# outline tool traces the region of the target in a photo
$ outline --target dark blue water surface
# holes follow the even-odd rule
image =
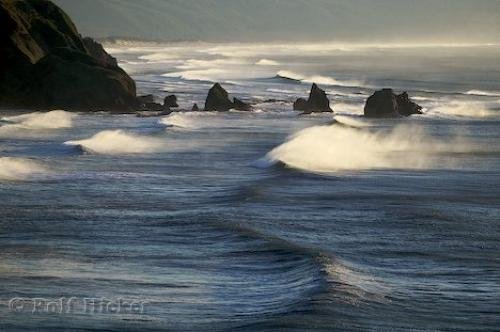
[[[452,92],[457,73],[432,77],[424,89],[414,86],[409,92],[426,107],[426,115],[409,119],[370,121],[360,117],[363,102],[372,87],[323,80],[337,115],[299,116],[290,110],[292,98],[307,92],[308,79],[297,83],[258,71],[254,78],[219,61],[200,64],[187,58],[188,46],[151,46],[150,48],[113,48],[122,61],[138,68],[131,70],[139,81],[139,91],[162,95],[175,92],[186,109],[194,102],[201,103],[209,83],[194,77],[161,76],[179,69],[176,66],[208,66],[203,75],[214,74],[213,67],[228,70],[232,77],[214,77],[223,81],[230,91],[258,105],[255,112],[177,113],[164,118],[136,118],[134,115],[52,113],[51,119],[32,113],[25,118],[7,117],[0,128],[0,331],[495,331],[500,326],[500,95],[494,94],[499,83],[486,76]],[[236,55],[237,62],[223,48],[207,47],[204,61],[216,61],[219,56],[241,67],[241,59],[254,66],[255,60],[272,57],[270,54]],[[313,61],[326,63],[325,54],[288,59],[286,53],[270,60],[305,67]],[[332,68],[315,73],[312,64],[307,75],[335,78]],[[143,305],[130,310],[115,305],[119,301]],[[48,309],[46,303],[64,298],[62,313],[56,303]],[[111,304],[110,307],[88,306],[89,300]],[[176,54],[180,60],[162,59],[158,54]],[[490,53],[474,62],[490,64]],[[343,80],[362,80],[359,71]],[[392,75],[403,86],[406,79]],[[468,57],[464,69],[473,67]]]

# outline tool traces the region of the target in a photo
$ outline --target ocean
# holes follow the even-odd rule
[[[218,81],[234,96],[254,104],[254,112],[177,112],[167,116],[141,118],[131,114],[79,113],[57,110],[46,113],[5,112],[0,123],[0,331],[496,331],[500,325],[500,59],[499,45],[400,45],[155,43],[119,41],[105,46],[137,83],[139,94],[177,95],[181,109],[190,109],[195,102],[202,108],[208,89]],[[424,108],[424,114],[409,118],[372,120],[362,117],[364,102],[375,90],[388,87],[407,92]],[[328,92],[335,113],[301,116],[291,109],[294,99],[307,96],[313,81]]]

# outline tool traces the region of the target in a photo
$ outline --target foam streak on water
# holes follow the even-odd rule
[[[137,81],[138,94],[177,95],[180,108],[189,110],[196,102],[201,110],[212,81],[221,80],[230,95],[255,104],[255,112],[178,112],[162,118],[90,113],[74,116],[65,112],[18,114],[1,119],[0,134],[0,330],[11,331],[303,331],[494,331],[500,326],[500,261],[499,199],[500,195],[500,102],[493,93],[500,90],[499,46],[462,45],[453,47],[315,44],[222,44],[192,43],[168,44],[127,42],[112,45],[112,52]],[[146,301],[145,314],[13,313],[8,308],[9,299],[16,297],[59,299],[63,297],[124,299]],[[387,87],[407,92],[424,107],[426,115],[395,119],[363,119],[363,104],[374,89]],[[295,99],[308,96],[311,81],[317,81],[327,92],[335,113],[302,115],[292,110]]]

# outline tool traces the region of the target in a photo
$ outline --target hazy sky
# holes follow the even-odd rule
[[[460,43],[483,42],[500,43],[500,0],[53,0],[70,14],[83,34],[98,37],[129,37],[149,39],[179,40],[238,41],[305,40],[317,41],[324,40],[387,42],[439,42]]]

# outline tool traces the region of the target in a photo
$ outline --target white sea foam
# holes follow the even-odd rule
[[[55,110],[48,112],[38,112],[14,116],[6,117],[2,118],[2,120],[9,122],[14,125],[24,128],[29,129],[54,129],[69,128],[73,126],[73,120],[76,114],[60,110]]]
[[[194,112],[192,113],[174,113],[165,117],[160,120],[160,123],[169,126],[181,128],[186,129],[197,129],[203,126],[201,124],[196,118],[198,117],[194,113],[198,112]]]
[[[261,66],[276,66],[280,65],[280,63],[276,61],[268,59],[262,59],[258,61],[254,64]]]
[[[173,113],[163,118],[158,122],[169,127],[172,127],[189,130],[193,130],[206,128],[223,127],[229,124],[234,122],[234,120],[230,118],[225,118],[217,117],[222,114],[216,112],[201,111],[199,112],[185,112]],[[232,115],[234,112],[231,112]]]
[[[364,85],[359,81],[349,80],[342,81],[331,77],[316,75],[312,75],[308,76],[291,71],[282,70],[277,73],[277,75],[285,78],[289,78],[295,80],[310,83],[316,83],[322,85],[354,87],[360,86]]]
[[[334,118],[335,121],[339,123],[350,127],[359,128],[368,127],[373,126],[373,123],[368,120],[360,118],[359,116],[354,116],[336,115]]]
[[[107,130],[98,133],[89,139],[70,141],[65,142],[66,145],[79,146],[86,151],[91,153],[117,155],[118,154],[131,154],[154,153],[163,152],[169,150],[169,147],[167,143],[161,139],[129,133],[122,130]]]
[[[364,113],[364,105],[362,104],[352,104],[339,102],[332,105],[334,110],[336,114],[349,115],[363,115]]]
[[[482,102],[468,101],[454,101],[452,102],[440,102],[430,103],[426,112],[428,115],[442,117],[457,117],[480,118],[484,118],[493,117],[499,115],[499,111],[495,111],[491,109],[489,103]]]
[[[29,178],[38,174],[42,174],[47,173],[47,169],[43,166],[33,160],[20,158],[0,157],[0,181],[4,180],[11,181],[16,181],[29,179]]]
[[[323,173],[356,170],[383,169],[425,169],[437,167],[453,167],[454,165],[442,161],[435,163],[435,156],[443,152],[466,152],[470,150],[470,146],[464,141],[458,138],[454,139],[453,142],[439,142],[429,137],[421,127],[415,126],[400,125],[389,132],[373,132],[366,129],[356,129],[343,126],[334,125],[330,126],[317,126],[306,129],[290,137],[288,141],[269,152],[265,158],[269,166],[279,161],[293,168]]]
[[[495,97],[500,96],[500,91],[493,91],[475,90],[471,90],[465,93],[469,95],[484,96],[491,96]]]

